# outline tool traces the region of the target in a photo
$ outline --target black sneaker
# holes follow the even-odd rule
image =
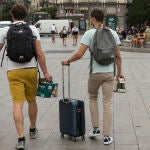
[[[89,138],[93,138],[97,136],[101,136],[99,135],[101,134],[99,129],[95,129],[89,134]]]
[[[112,143],[113,142],[113,138],[109,136],[105,136],[103,139],[104,141],[104,145],[108,145]]]
[[[16,149],[19,150],[24,150],[25,148],[25,141],[18,141],[16,145]]]
[[[29,132],[30,135],[30,139],[34,139],[38,137],[38,131],[35,127],[34,129],[30,129]]]

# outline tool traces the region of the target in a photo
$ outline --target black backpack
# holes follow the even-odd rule
[[[34,37],[31,29],[27,23],[16,23],[18,24],[14,24],[10,25],[10,28],[7,33],[7,55],[10,59],[11,60],[15,62],[20,63],[30,62],[33,57],[37,55],[35,55],[35,49],[34,44],[35,38],[36,40],[35,35]]]

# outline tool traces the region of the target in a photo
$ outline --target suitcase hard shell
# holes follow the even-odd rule
[[[84,101],[75,99],[65,98],[64,95],[64,76],[63,77],[63,99],[60,99],[59,102],[59,123],[61,135],[61,137],[64,137],[64,135],[68,135],[72,137],[73,137],[74,141],[76,141],[76,137],[80,137],[81,135],[82,140],[85,140],[85,136],[84,138],[85,132],[85,120],[84,105]],[[69,83],[68,81],[68,86],[69,98],[70,96],[70,80],[69,65],[68,68],[68,77]],[[64,70],[63,69],[63,74],[64,74]]]
[[[74,99],[71,99],[70,102],[65,103],[63,99],[62,98],[59,102],[59,112],[60,126],[60,130],[62,137],[65,134],[73,137],[77,137],[81,136],[84,141],[85,129],[85,124],[84,103],[83,101]]]

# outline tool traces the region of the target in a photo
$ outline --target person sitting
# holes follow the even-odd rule
[[[130,47],[137,47],[138,45],[138,33],[136,33],[132,36],[131,41],[132,46]]]
[[[140,30],[138,34],[138,43],[140,48],[143,48],[143,46],[145,39],[146,34],[145,33],[144,29],[143,28],[141,29]]]
[[[150,43],[150,22],[148,23],[147,24],[145,32],[145,41],[149,41]]]

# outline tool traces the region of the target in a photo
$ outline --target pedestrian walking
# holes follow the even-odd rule
[[[67,35],[67,31],[66,26],[63,26],[63,29],[61,31],[61,37],[63,42],[63,46],[68,46],[66,45]]]
[[[89,103],[90,108],[91,118],[93,129],[89,136],[91,138],[98,136],[101,134],[99,121],[98,98],[98,93],[100,86],[102,90],[103,113],[103,136],[104,134],[103,140],[104,144],[108,144],[112,143],[113,139],[110,135],[110,131],[112,122],[112,102],[113,104],[112,97],[113,93],[114,77],[114,62],[112,61],[116,60],[115,61],[117,67],[117,71],[116,78],[123,77],[124,77],[122,73],[122,61],[120,53],[120,49],[119,46],[121,43],[118,36],[116,32],[111,29],[107,29],[113,38],[112,38],[115,44],[113,49],[115,53],[114,57],[116,59],[111,59],[111,63],[103,65],[98,63],[95,59],[95,58],[91,57],[90,70],[90,72],[88,82]],[[104,16],[103,12],[99,9],[93,9],[90,15],[90,19],[94,26],[94,28],[87,31],[85,33],[82,38],[80,42],[81,44],[79,48],[72,56],[65,60],[61,62],[63,65],[67,65],[81,58],[87,50],[89,48],[92,50],[93,45],[96,45],[91,41],[94,41],[95,33],[98,29],[104,31],[104,30],[101,26],[104,20]],[[94,50],[92,54],[93,56]]]
[[[72,28],[72,32],[73,42],[73,46],[76,46],[77,45],[77,41],[79,32],[79,28],[78,30],[77,26],[75,26]]]
[[[71,31],[70,27],[68,27],[67,34],[68,36],[66,37],[69,37],[71,33]]]
[[[55,37],[57,30],[56,26],[55,25],[54,23],[51,27],[52,40],[52,43],[55,43]]]
[[[47,81],[52,81],[52,76],[47,69],[45,57],[41,47],[40,40],[40,36],[38,31],[35,26],[30,26],[23,20],[26,18],[27,12],[25,6],[21,4],[17,3],[17,4],[13,5],[10,12],[12,17],[13,23],[12,25],[3,28],[0,33],[0,50],[2,49],[5,43],[5,39],[7,39],[7,51],[8,59],[7,66],[8,64],[7,75],[8,81],[9,83],[10,93],[12,97],[13,105],[13,116],[18,136],[18,140],[16,145],[16,149],[20,149],[24,150],[25,148],[24,122],[23,109],[24,102],[27,100],[28,104],[28,111],[30,123],[29,130],[29,134],[31,139],[37,138],[38,134],[38,130],[36,126],[37,112],[38,110],[36,101],[37,79],[38,74],[37,67],[37,62],[38,62],[45,77]]]

